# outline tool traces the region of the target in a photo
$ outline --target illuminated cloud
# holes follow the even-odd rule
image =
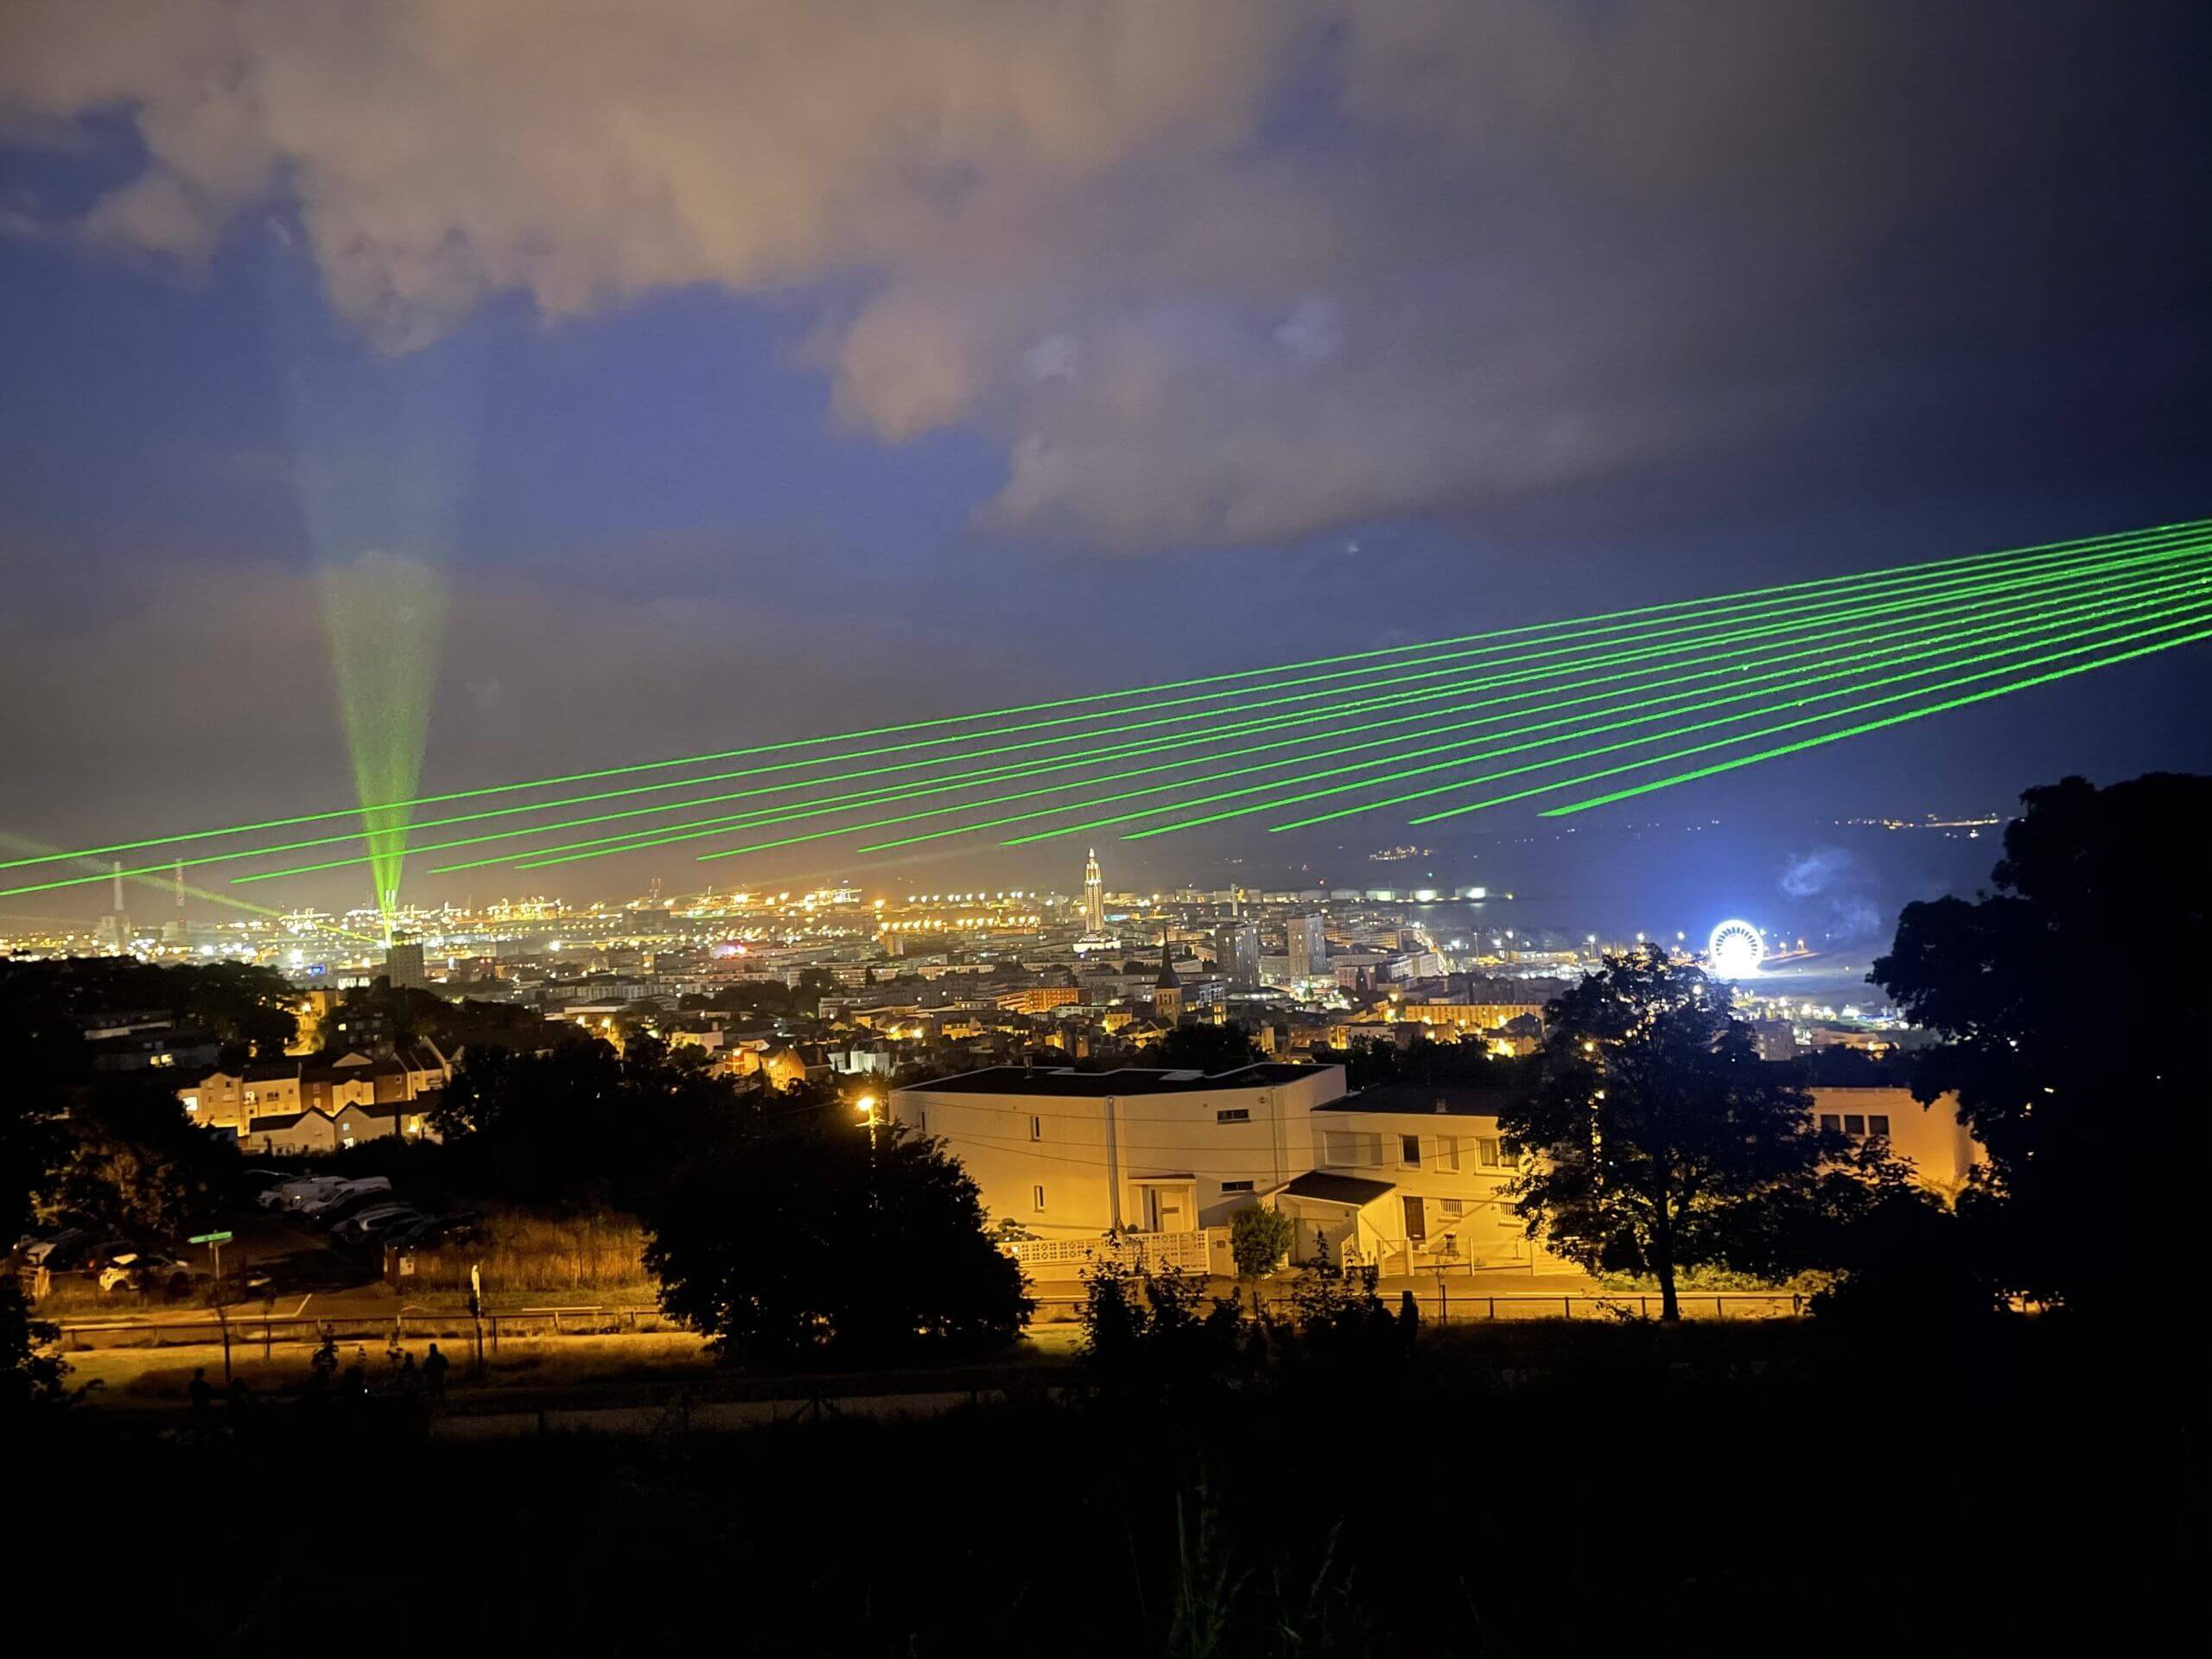
[[[1179,6],[1146,0],[388,0],[372,5],[181,0],[133,7],[130,27],[80,0],[16,0],[0,16],[0,130],[41,142],[91,117],[125,115],[145,148],[144,168],[52,232],[194,266],[247,215],[295,216],[335,308],[391,351],[422,346],[493,295],[521,292],[556,321],[692,284],[775,297],[813,314],[805,359],[829,375],[838,428],[896,443],[950,427],[983,433],[1007,458],[1004,485],[975,512],[991,531],[1131,547],[1295,538],[1400,514],[1471,519],[1709,463],[1755,469],[1772,445],[1920,391],[1880,377],[1919,373],[1929,341],[1963,338],[1993,360],[2053,321],[2026,303],[1978,304],[1974,268],[2058,270],[2113,226],[2050,226],[2022,183],[2068,163],[2080,134],[2133,121],[2155,142],[2158,110],[2117,111],[2099,60],[2150,43],[2079,26],[2094,8],[2024,10],[1994,38],[1979,4],[1914,7],[1914,28],[1857,3],[1721,7],[1697,0],[1589,8],[1543,0],[1212,0]],[[1876,262],[1916,238],[1943,280],[1869,279]],[[2151,276],[2109,274],[2115,315]],[[1977,203],[1972,242],[1954,234],[1966,198]]]

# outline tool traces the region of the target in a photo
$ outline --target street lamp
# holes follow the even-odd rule
[[[876,1095],[871,1093],[860,1096],[853,1103],[863,1115],[863,1119],[869,1133],[872,1150],[875,1146],[877,1133],[877,1109],[880,1102]]]

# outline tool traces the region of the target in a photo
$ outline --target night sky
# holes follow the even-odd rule
[[[423,563],[451,587],[441,644],[414,669],[433,690],[423,779],[449,787],[1442,635],[1588,610],[2212,514],[2212,122],[2204,118],[2212,10],[2201,4],[1249,3],[429,1],[368,5],[7,0],[0,32],[0,833],[25,850],[350,800],[324,584],[367,555]],[[1636,804],[1621,819],[1756,821],[1778,860],[1833,816],[1999,808],[2035,781],[2212,766],[2212,649],[2201,647]],[[530,889],[607,897],[696,872],[671,855],[409,889],[414,898]],[[1116,874],[1162,881],[1221,877],[1251,836],[1128,848]],[[1363,849],[1406,838],[1387,814],[1267,857],[1364,883]],[[914,869],[994,884],[1074,869],[972,849]],[[284,895],[359,899],[358,879]],[[92,913],[98,888],[38,913]]]

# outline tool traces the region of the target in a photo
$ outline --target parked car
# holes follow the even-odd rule
[[[29,1266],[57,1271],[66,1270],[82,1257],[83,1252],[95,1242],[88,1230],[79,1228],[67,1228],[46,1237],[29,1239],[19,1246],[19,1253]]]
[[[388,1195],[392,1189],[389,1177],[373,1176],[347,1180],[302,1199],[295,1207],[296,1213],[312,1219],[331,1219],[349,1205],[355,1205],[377,1195]]]
[[[267,1190],[258,1196],[257,1202],[264,1209],[296,1211],[306,1201],[330,1192],[345,1184],[345,1177],[322,1176],[289,1181]]]
[[[113,1255],[98,1277],[100,1288],[105,1292],[163,1286],[173,1293],[190,1287],[191,1271],[175,1259],[159,1252],[129,1250]]]
[[[309,1217],[320,1224],[334,1229],[339,1223],[367,1209],[380,1207],[396,1201],[389,1192],[381,1192],[371,1193],[340,1195],[326,1206],[313,1212]]]
[[[410,1205],[395,1203],[368,1207],[346,1218],[332,1229],[332,1237],[357,1241],[378,1236],[390,1227],[422,1217],[422,1212]]]
[[[381,1235],[384,1243],[395,1248],[417,1249],[433,1249],[446,1244],[462,1242],[476,1236],[480,1229],[481,1217],[473,1211],[464,1214],[424,1217],[387,1230]]]

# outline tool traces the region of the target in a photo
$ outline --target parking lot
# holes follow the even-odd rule
[[[385,1177],[309,1176],[298,1170],[271,1166],[245,1171],[232,1201],[199,1233],[180,1238],[102,1226],[86,1221],[58,1224],[19,1240],[11,1256],[41,1318],[170,1319],[216,1301],[274,1313],[278,1304],[309,1295],[338,1299],[379,1288],[385,1249],[394,1243],[427,1246],[465,1241],[481,1223],[474,1213],[451,1213],[411,1201]]]

